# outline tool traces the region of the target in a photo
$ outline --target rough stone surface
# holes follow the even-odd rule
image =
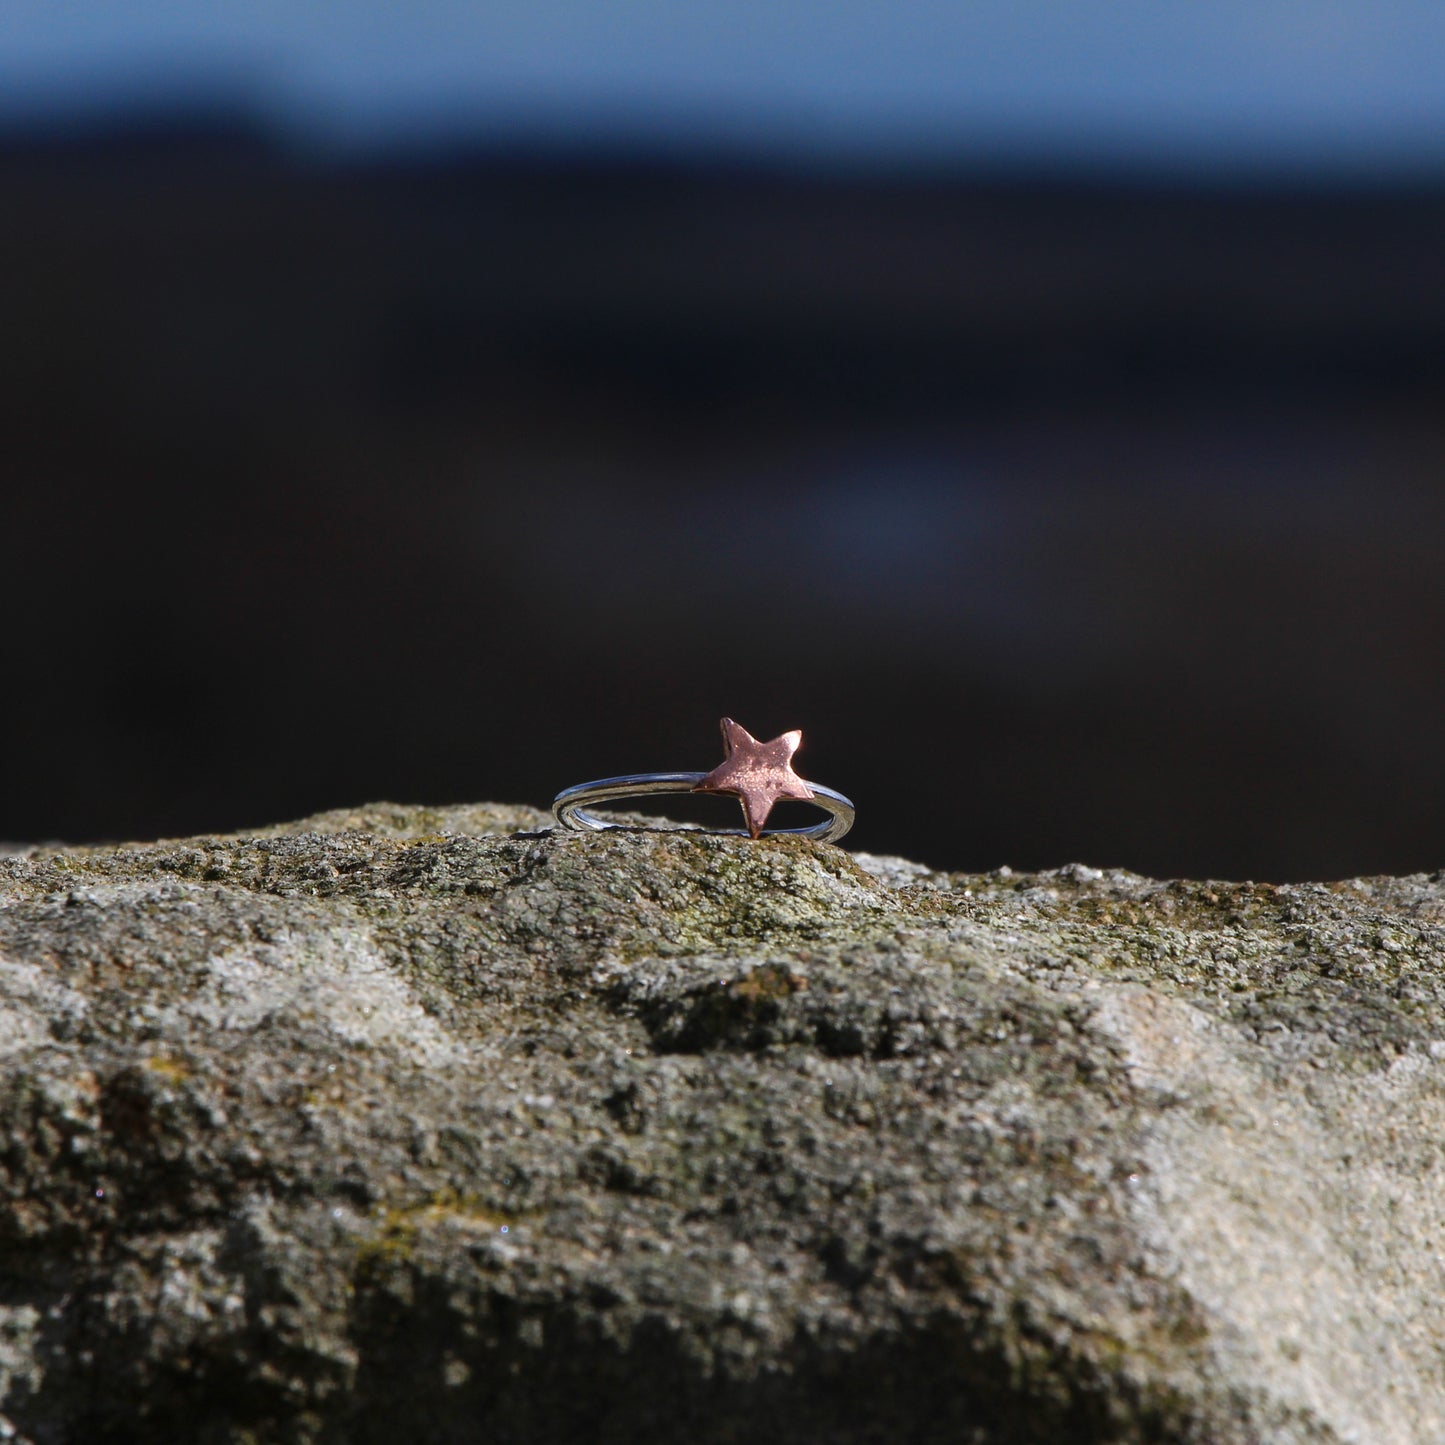
[[[1391,1445],[1445,1440],[1445,881],[1439,876],[1298,886],[1168,883],[1076,866],[1041,875],[952,876],[797,840],[748,841],[683,831],[555,834],[529,809],[373,807],[243,836],[94,849],[33,848],[0,860],[0,1441],[68,1442],[800,1442],[1351,1442]]]

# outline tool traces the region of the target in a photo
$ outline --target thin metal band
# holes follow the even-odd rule
[[[598,831],[626,825],[609,822],[586,811],[587,807],[650,794],[691,792],[708,775],[702,771],[629,775],[590,782],[565,789],[556,796],[551,811],[563,827],[586,831]],[[810,781],[805,784],[814,795],[815,805],[831,815],[825,822],[804,827],[763,829],[763,836],[799,836],[821,841],[837,841],[851,829],[855,816],[854,804],[841,793]],[[746,836],[745,830],[717,829],[712,831],[729,835]]]

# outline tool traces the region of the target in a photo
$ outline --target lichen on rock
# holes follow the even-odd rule
[[[382,804],[238,836],[96,848],[37,847],[0,857],[0,1438],[106,1442],[654,1441],[725,1442],[1415,1442],[1445,1438],[1439,1343],[1445,1323],[1445,882],[1435,877],[1292,886],[1162,882],[1075,866],[1037,875],[949,875],[793,838],[745,840],[685,830],[563,834],[529,808],[412,809]]]

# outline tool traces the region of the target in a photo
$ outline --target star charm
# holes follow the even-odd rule
[[[802,742],[801,730],[791,730],[768,742],[761,742],[730,718],[723,718],[721,726],[725,747],[725,760],[694,786],[693,791],[737,796],[741,801],[749,835],[757,839],[775,802],[781,799],[812,801],[814,796],[806,783],[792,770],[791,759]]]

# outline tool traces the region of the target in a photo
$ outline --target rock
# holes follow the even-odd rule
[[[1281,886],[1155,882],[1116,870],[956,876],[798,840],[747,841],[687,831],[555,834],[532,809],[373,807],[243,836],[91,849],[36,848],[0,858],[0,1439],[66,1442],[683,1442],[1418,1442],[1445,1439],[1445,939],[1442,877]]]

